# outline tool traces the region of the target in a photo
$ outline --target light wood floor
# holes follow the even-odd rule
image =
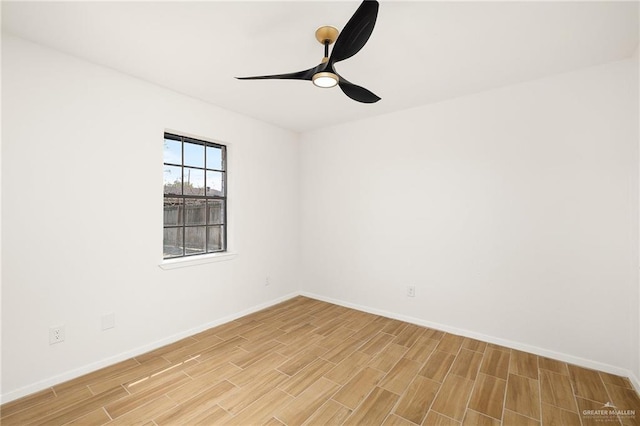
[[[640,423],[640,399],[626,378],[583,368],[546,358],[298,296],[286,302],[201,333],[156,350],[4,405],[1,409],[1,425],[49,424],[190,425],[204,424],[269,425],[333,424],[388,425],[603,425]],[[599,417],[583,413],[587,410],[600,410],[607,402],[621,410],[635,410],[636,415]]]

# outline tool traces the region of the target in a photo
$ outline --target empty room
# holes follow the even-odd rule
[[[639,2],[633,1],[275,1],[1,1],[1,296],[0,423],[4,425],[476,425],[640,425],[640,237]]]

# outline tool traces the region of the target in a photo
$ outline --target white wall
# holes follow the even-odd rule
[[[304,134],[300,146],[302,279],[304,293],[435,326],[621,373],[632,371],[640,378],[638,332],[638,92],[637,61],[627,60]],[[406,298],[406,285],[416,285],[416,298]]]
[[[2,393],[5,401],[159,344],[297,292],[297,135],[27,42],[2,35],[2,97]],[[230,245],[239,257],[229,261],[167,271],[158,268],[162,255],[162,185],[163,131],[167,128],[229,143],[229,171]],[[66,342],[49,346],[48,326],[66,324]],[[101,331],[101,314],[115,312],[116,329]],[[264,287],[265,276],[270,275],[271,286]]]

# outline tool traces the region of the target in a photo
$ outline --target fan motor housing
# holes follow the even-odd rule
[[[332,26],[322,26],[317,29],[315,33],[316,38],[318,42],[324,45],[326,41],[330,44],[334,43],[338,37],[339,33],[338,29]]]

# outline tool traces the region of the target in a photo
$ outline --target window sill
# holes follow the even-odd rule
[[[160,269],[168,270],[199,265],[211,263],[231,260],[237,257],[237,253],[225,252],[223,253],[219,253],[195,256],[173,259],[164,259],[159,265]]]

